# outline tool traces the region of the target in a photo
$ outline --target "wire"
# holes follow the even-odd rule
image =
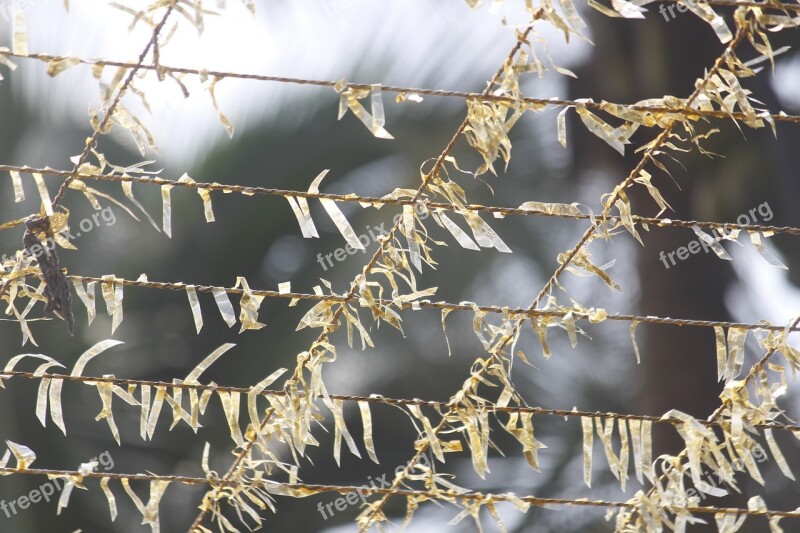
[[[37,173],[58,176],[67,176],[74,175],[76,179],[115,182],[128,182],[152,185],[180,187],[229,193],[237,193],[249,196],[256,194],[288,198],[297,197],[312,199],[329,199],[340,202],[365,203],[379,207],[383,205],[407,205],[416,206],[423,205],[430,209],[444,210],[459,212],[463,210],[496,214],[504,216],[511,215],[556,217],[580,220],[591,219],[593,215],[585,214],[571,214],[563,212],[551,212],[530,208],[526,209],[475,204],[465,204],[461,206],[450,203],[423,201],[414,201],[409,199],[363,196],[351,194],[316,193],[259,187],[200,182],[184,182],[156,177],[148,177],[108,174],[75,174],[69,171],[25,166],[0,165],[0,172],[10,172]],[[695,226],[708,229],[758,231],[779,234],[800,235],[800,228],[788,226],[777,226],[704,221],[646,217],[632,215],[631,219],[637,223],[662,227],[674,227],[691,228]],[[23,218],[0,225],[0,230],[7,229],[25,223]],[[620,220],[619,216],[609,215],[604,218],[610,220]]]

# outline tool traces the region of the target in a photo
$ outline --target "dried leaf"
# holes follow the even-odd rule
[[[438,438],[429,419],[421,411],[420,406],[412,404],[408,406],[408,410],[417,418],[421,421],[432,451],[434,455],[439,461],[444,462],[445,460],[442,448]]]
[[[229,327],[231,327],[237,322],[234,314],[234,310],[226,291],[222,288],[214,288],[212,291],[217,305],[224,320]]]
[[[575,322],[574,312],[570,311],[566,313],[562,319],[562,323],[563,323],[567,331],[571,346],[574,348],[577,346],[577,330]]]
[[[461,213],[469,225],[477,242],[481,247],[488,248],[496,248],[499,252],[512,253],[511,249],[507,246],[487,223],[475,212],[468,210],[461,211]]]
[[[411,262],[419,272],[422,272],[422,268],[419,243],[416,237],[415,228],[414,208],[410,205],[403,205],[402,222],[403,231],[409,248],[409,254]]]
[[[695,2],[690,0],[678,0],[678,5],[683,5],[687,7],[699,17],[709,23],[719,39],[721,43],[725,44],[732,40],[733,36],[726,24],[723,18],[718,15],[708,4]]]
[[[566,114],[571,106],[568,106],[558,113],[557,118],[557,137],[559,142],[562,146],[566,148],[567,144],[566,131]]]
[[[624,156],[624,144],[615,135],[614,127],[613,128],[590,111],[583,105],[575,107],[578,114],[582,121],[589,131],[604,141],[617,151]]]
[[[480,247],[458,226],[443,212],[432,211],[434,219],[439,225],[447,229],[456,240],[463,248],[479,251]]]
[[[137,200],[133,194],[132,187],[132,183],[124,180],[121,184],[123,192],[128,199],[142,212],[154,228],[159,232],[161,232],[161,228],[157,225],[155,221],[140,202]]]
[[[570,204],[556,203],[548,203],[533,201],[527,201],[520,205],[519,209],[532,212],[557,215],[559,216],[574,217],[583,216],[583,214],[579,208],[577,203]]]
[[[36,459],[36,455],[31,449],[26,446],[15,443],[9,440],[5,440],[9,449],[14,456],[16,461],[16,466],[14,467],[18,470],[26,470]]]
[[[52,203],[51,199],[46,187],[42,174],[38,173],[32,173],[37,186],[45,213],[48,217],[52,217],[54,215]]]
[[[82,375],[86,364],[92,359],[109,348],[122,344],[122,341],[111,339],[107,339],[97,343],[83,353],[76,362],[70,374],[70,375],[74,377]]]
[[[308,238],[319,237],[317,230],[310,215],[306,198],[297,198],[290,196],[285,196],[300,226],[301,231],[304,238]]]
[[[619,456],[620,462],[619,468],[621,489],[624,493],[628,476],[629,454],[629,445],[627,421],[623,418],[617,419],[621,445]]]
[[[48,399],[48,391],[51,384],[51,378],[42,378],[39,384],[37,394],[36,408],[35,412],[43,427],[46,426],[46,419]],[[64,365],[54,361],[52,362],[47,362],[39,366],[34,373],[35,376],[41,376],[50,368],[57,366],[65,369]],[[60,411],[61,407],[59,403],[58,410]]]
[[[187,285],[186,288],[187,295],[190,305],[197,333],[199,334],[203,326],[203,320],[202,313],[198,297],[196,291],[196,287],[193,285]]]
[[[12,50],[14,54],[23,55],[29,55],[28,45],[27,26],[25,12],[22,8],[12,4],[13,21],[12,30]]]
[[[98,382],[95,385],[101,399],[102,405],[102,410],[94,419],[98,421],[104,419],[107,421],[112,434],[118,445],[121,445],[121,441],[118,428],[114,420],[112,408],[113,394],[113,384],[106,382]]]
[[[218,104],[215,93],[216,84],[223,78],[215,77],[209,86],[208,90],[211,97],[214,108],[217,113],[219,121],[221,122],[230,138],[232,138],[234,133],[234,126],[225,114],[221,110]]]
[[[207,224],[215,221],[211,199],[209,190],[202,187],[197,187],[196,189],[203,202],[204,214]],[[178,183],[185,183],[195,185],[197,182],[185,173],[178,179]]]
[[[369,456],[371,460],[377,464],[379,464],[379,460],[377,458],[373,442],[372,433],[372,421],[368,402],[364,401],[358,401],[358,403],[362,419],[364,444]]]
[[[641,359],[639,350],[638,345],[636,341],[635,334],[635,328],[639,325],[640,321],[632,320],[630,327],[630,335],[634,350],[636,356],[637,364],[641,364]]]
[[[634,469],[637,480],[640,484],[644,484],[643,475],[642,446],[642,436],[641,431],[642,421],[638,419],[629,419],[627,422],[630,431],[634,461]]]
[[[102,292],[106,305],[108,315],[112,317],[112,324],[111,329],[112,335],[120,324],[123,318],[123,287],[122,283],[117,282],[115,275],[104,275],[102,285]]]
[[[225,343],[216,349],[199,363],[186,377],[183,381],[188,384],[198,384],[197,378],[212,364],[229,350],[236,345],[232,343]]]
[[[654,479],[654,472],[652,464],[652,420],[643,420],[641,426],[642,463],[644,475],[652,482]]]
[[[580,17],[576,8],[571,0],[558,0],[561,7],[569,23],[573,30],[578,31],[586,28],[586,24]]]
[[[726,382],[730,380],[734,379],[740,375],[742,370],[744,359],[744,346],[748,329],[737,327],[729,327],[727,336],[728,356],[726,363],[726,369],[725,376]]]
[[[644,14],[647,10],[632,2],[625,0],[611,0],[613,8],[625,18],[634,19],[645,19]]]
[[[592,417],[581,417],[581,422],[583,434],[583,467],[584,483],[591,488],[592,468],[593,442],[594,435],[593,422]]]
[[[778,467],[785,476],[795,482],[795,478],[774,438],[771,428],[766,428],[764,431],[767,443]]]
[[[240,412],[240,393],[217,390],[229,427],[231,437],[238,447],[244,446],[244,441],[238,421]]]
[[[129,478],[122,478],[121,482],[126,492],[142,515],[142,525],[150,525],[152,533],[159,533],[160,531],[158,507],[163,494],[170,482],[166,480],[150,480],[150,497],[146,506],[141,500],[133,491],[130,486]]]
[[[80,59],[75,57],[68,57],[70,58],[56,59],[52,60],[48,63],[47,72],[48,76],[54,77],[66,70],[81,63]]]
[[[107,499],[110,513],[111,521],[114,522],[117,516],[117,510],[115,497],[108,485],[109,481],[109,478],[103,477],[100,482],[101,489],[102,489]]]
[[[161,185],[162,203],[162,224],[163,232],[170,238],[172,237],[171,218],[171,202],[170,191],[173,186],[171,185]]]
[[[49,390],[50,416],[54,423],[62,432],[66,437],[66,429],[63,417],[63,411],[61,399],[61,393],[64,381],[62,380],[56,380],[51,383]]]
[[[240,319],[241,325],[240,334],[245,330],[257,330],[262,328],[266,325],[257,321],[259,308],[264,298],[264,295],[255,295],[252,291],[244,277],[237,277],[235,288],[242,287],[243,291],[240,303]]]
[[[343,437],[351,453],[359,458],[361,457],[357,447],[345,424],[343,413],[343,400],[337,398],[331,402],[326,399],[326,404],[334,416],[334,424],[335,428],[334,435],[334,445],[333,454],[337,464],[340,465],[341,441]]]
[[[721,326],[714,326],[718,374],[718,381],[720,381],[726,377],[728,363],[727,362],[728,356],[724,330]]]
[[[636,182],[646,186],[649,193],[661,210],[654,216],[657,218],[667,209],[672,209],[663,197],[660,192],[651,182],[652,176],[646,171],[642,169],[639,174],[640,175],[633,180]]]
[[[90,326],[96,315],[95,294],[95,288],[96,282],[92,281],[88,283],[85,289],[82,281],[78,279],[73,279],[73,285],[78,296],[85,306],[86,306],[88,318],[88,323]]]
[[[252,427],[257,430],[261,425],[261,420],[257,411],[257,397],[270,385],[288,370],[285,368],[280,368],[251,388],[248,394],[248,411],[251,421]]]
[[[761,234],[756,231],[748,230],[752,244],[760,254],[770,265],[787,270],[788,268],[770,249],[766,247],[766,243],[761,241]],[[765,238],[769,236],[765,232],[764,234]]]
[[[719,243],[718,240],[704,232],[696,225],[691,227],[697,236],[704,242],[709,245],[718,257],[725,260],[733,260],[730,256]]]
[[[322,198],[320,202],[347,242],[353,248],[359,250],[365,250],[364,246],[360,241],[355,232],[338,207],[334,200]],[[314,194],[319,193],[319,185],[330,169],[325,169],[317,175],[309,187],[308,192]]]
[[[11,178],[14,191],[15,199],[15,203],[21,202],[25,200],[24,190],[22,184],[21,177],[19,172],[15,170],[11,170],[10,173]]]
[[[147,424],[147,431],[146,431],[148,439],[152,439],[158,418],[163,405],[163,402],[167,392],[166,387],[162,386],[156,386],[156,394],[151,407]]]
[[[147,426],[151,405],[151,385],[141,385],[140,402],[141,407],[140,418],[140,435],[143,440],[147,441]]]
[[[366,126],[375,137],[386,139],[391,139],[395,138],[384,129],[385,120],[382,99],[381,86],[377,84],[372,86],[370,91],[350,89],[345,80],[341,80],[335,84],[334,88],[340,95],[339,119],[341,119],[349,108],[354,115]],[[368,113],[359,100],[371,93],[371,106],[372,114]]]

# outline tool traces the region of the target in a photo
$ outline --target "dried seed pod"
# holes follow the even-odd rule
[[[47,303],[45,307],[45,312],[52,312],[67,322],[70,335],[74,333],[74,319],[71,308],[71,295],[67,279],[60,267],[59,259],[54,246],[50,248],[49,244],[54,242],[49,220],[45,217],[29,217],[25,223],[27,229],[23,237],[23,243],[26,250],[31,256],[36,258],[45,284],[44,294],[47,299]],[[43,244],[38,235],[42,235],[46,238]]]

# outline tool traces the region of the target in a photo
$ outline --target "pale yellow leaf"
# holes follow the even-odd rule
[[[15,458],[16,462],[16,470],[26,470],[36,459],[36,454],[29,447],[7,440],[5,441],[9,449]]]
[[[27,24],[24,8],[12,5],[13,20],[12,31],[12,50],[14,54],[23,55],[29,55],[28,45]],[[4,15],[6,15],[4,8]]]
[[[193,285],[187,285],[186,288],[187,295],[190,305],[197,333],[199,334],[203,326],[203,320],[202,313],[198,297],[196,291],[196,287]]]
[[[25,197],[20,174],[19,171],[11,170],[10,173],[11,178],[14,191],[15,199],[15,203],[18,203],[24,201]]]
[[[52,217],[54,214],[53,209],[52,202],[42,175],[43,174],[37,173],[32,173],[37,186],[38,191],[44,208],[45,213],[48,217]]]
[[[234,310],[226,291],[222,288],[214,288],[212,291],[217,305],[222,316],[228,327],[232,327],[237,322],[234,314]]]
[[[171,202],[170,191],[173,186],[171,185],[161,185],[162,203],[162,225],[163,231],[170,239],[172,235],[171,218]]]
[[[592,417],[581,417],[581,422],[583,434],[583,467],[584,483],[591,488],[592,468],[593,443],[594,435]]]
[[[102,489],[107,499],[111,520],[113,523],[117,516],[117,509],[115,497],[111,490],[109,486],[109,478],[103,477],[100,482],[101,489]]]
[[[438,222],[443,227],[449,231],[456,240],[463,248],[479,251],[480,247],[458,226],[443,212],[437,212],[433,211],[434,220]]]
[[[364,401],[358,401],[359,409],[360,409],[363,427],[363,435],[365,447],[371,460],[376,463],[379,463],[376,454],[373,442],[372,431],[372,420],[368,402]]]
[[[721,326],[714,326],[716,349],[716,354],[718,374],[718,381],[720,381],[726,377],[726,372],[728,356],[724,330]]]
[[[771,265],[783,269],[788,270],[788,267],[766,246],[766,242],[762,242],[760,233],[756,231],[748,230],[750,237],[752,243],[761,256]],[[765,232],[764,237],[768,236]]]
[[[297,198],[290,196],[285,196],[300,226],[301,231],[304,238],[308,238],[319,237],[317,230],[311,217],[306,198]]]
[[[122,341],[111,339],[107,339],[97,343],[83,353],[76,362],[70,375],[74,377],[81,376],[86,364],[93,358],[111,347],[123,344]]]
[[[215,93],[216,84],[223,78],[215,77],[209,86],[208,90],[211,97],[214,108],[217,112],[218,118],[224,127],[229,137],[232,138],[234,131],[234,126],[225,114],[221,110],[218,104]]]
[[[85,289],[82,281],[78,279],[73,279],[72,283],[79,298],[83,303],[87,309],[88,323],[90,326],[96,315],[95,290],[96,282],[92,281],[90,283],[89,281]]]
[[[183,381],[188,384],[196,384],[198,383],[197,379],[207,368],[228,351],[236,345],[232,343],[225,343],[216,349],[202,360],[186,377]]]
[[[774,438],[773,433],[771,428],[766,428],[764,431],[767,443],[778,467],[785,476],[793,481],[796,480],[794,476]]]
[[[102,292],[106,305],[108,315],[112,317],[112,324],[111,329],[112,335],[120,324],[123,318],[123,287],[122,283],[117,282],[115,275],[103,275]]]
[[[124,180],[121,184],[123,191],[125,195],[145,216],[154,228],[159,232],[161,232],[161,230],[155,221],[140,202],[137,200],[133,194],[132,187],[132,183]]]

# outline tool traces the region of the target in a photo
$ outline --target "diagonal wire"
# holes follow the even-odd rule
[[[628,186],[644,167],[653,154],[667,139],[675,123],[671,121],[648,147],[639,162],[622,183],[615,189],[600,218],[603,219],[608,213],[623,190]],[[556,282],[558,278],[599,228],[599,224],[593,223],[585,232],[576,245],[565,255],[564,259],[529,307],[533,310]],[[416,453],[392,483],[392,488],[396,488],[410,473],[432,444],[431,440],[446,426],[449,415],[453,413],[462,401],[453,396],[449,408],[431,435],[417,449]],[[708,80],[717,73],[722,63],[750,32],[745,30],[744,26],[740,26],[735,37],[729,44],[697,86],[688,100],[690,105],[700,95]],[[519,320],[514,325],[510,334],[506,334],[497,347],[492,350],[489,361],[475,373],[482,374],[497,356],[516,336],[523,322]],[[369,509],[369,514],[359,528],[361,532],[368,530],[388,500],[390,495],[386,495],[375,505]],[[476,374],[472,374],[465,384],[469,384]]]
[[[466,117],[457,129],[451,140],[436,160],[429,174],[425,175],[412,200],[417,201],[421,197],[428,185],[428,181],[438,173],[446,158],[455,146],[469,123]],[[378,249],[353,283],[346,297],[346,302],[352,300],[357,293],[361,280],[365,280],[368,274],[383,255],[385,248],[399,228],[401,220],[399,218],[393,225],[386,238],[382,239]],[[311,346],[315,346],[322,342],[327,340],[331,332],[335,329],[334,325],[343,311],[345,306],[339,306],[331,318],[330,325],[327,326]],[[522,44],[532,30],[531,25],[525,31],[518,35],[517,41],[508,56],[508,61],[516,55]],[[294,375],[287,381],[285,387],[294,387],[301,376],[305,363],[298,365]],[[241,451],[236,454],[238,462],[240,456],[245,456],[249,453],[256,441],[256,436],[246,442]],[[207,507],[204,507],[189,530],[193,531],[201,524],[207,512]],[[503,66],[494,75],[485,92],[489,94],[495,82],[502,76]],[[260,433],[266,422],[266,417],[260,426],[259,431],[253,433]]]

